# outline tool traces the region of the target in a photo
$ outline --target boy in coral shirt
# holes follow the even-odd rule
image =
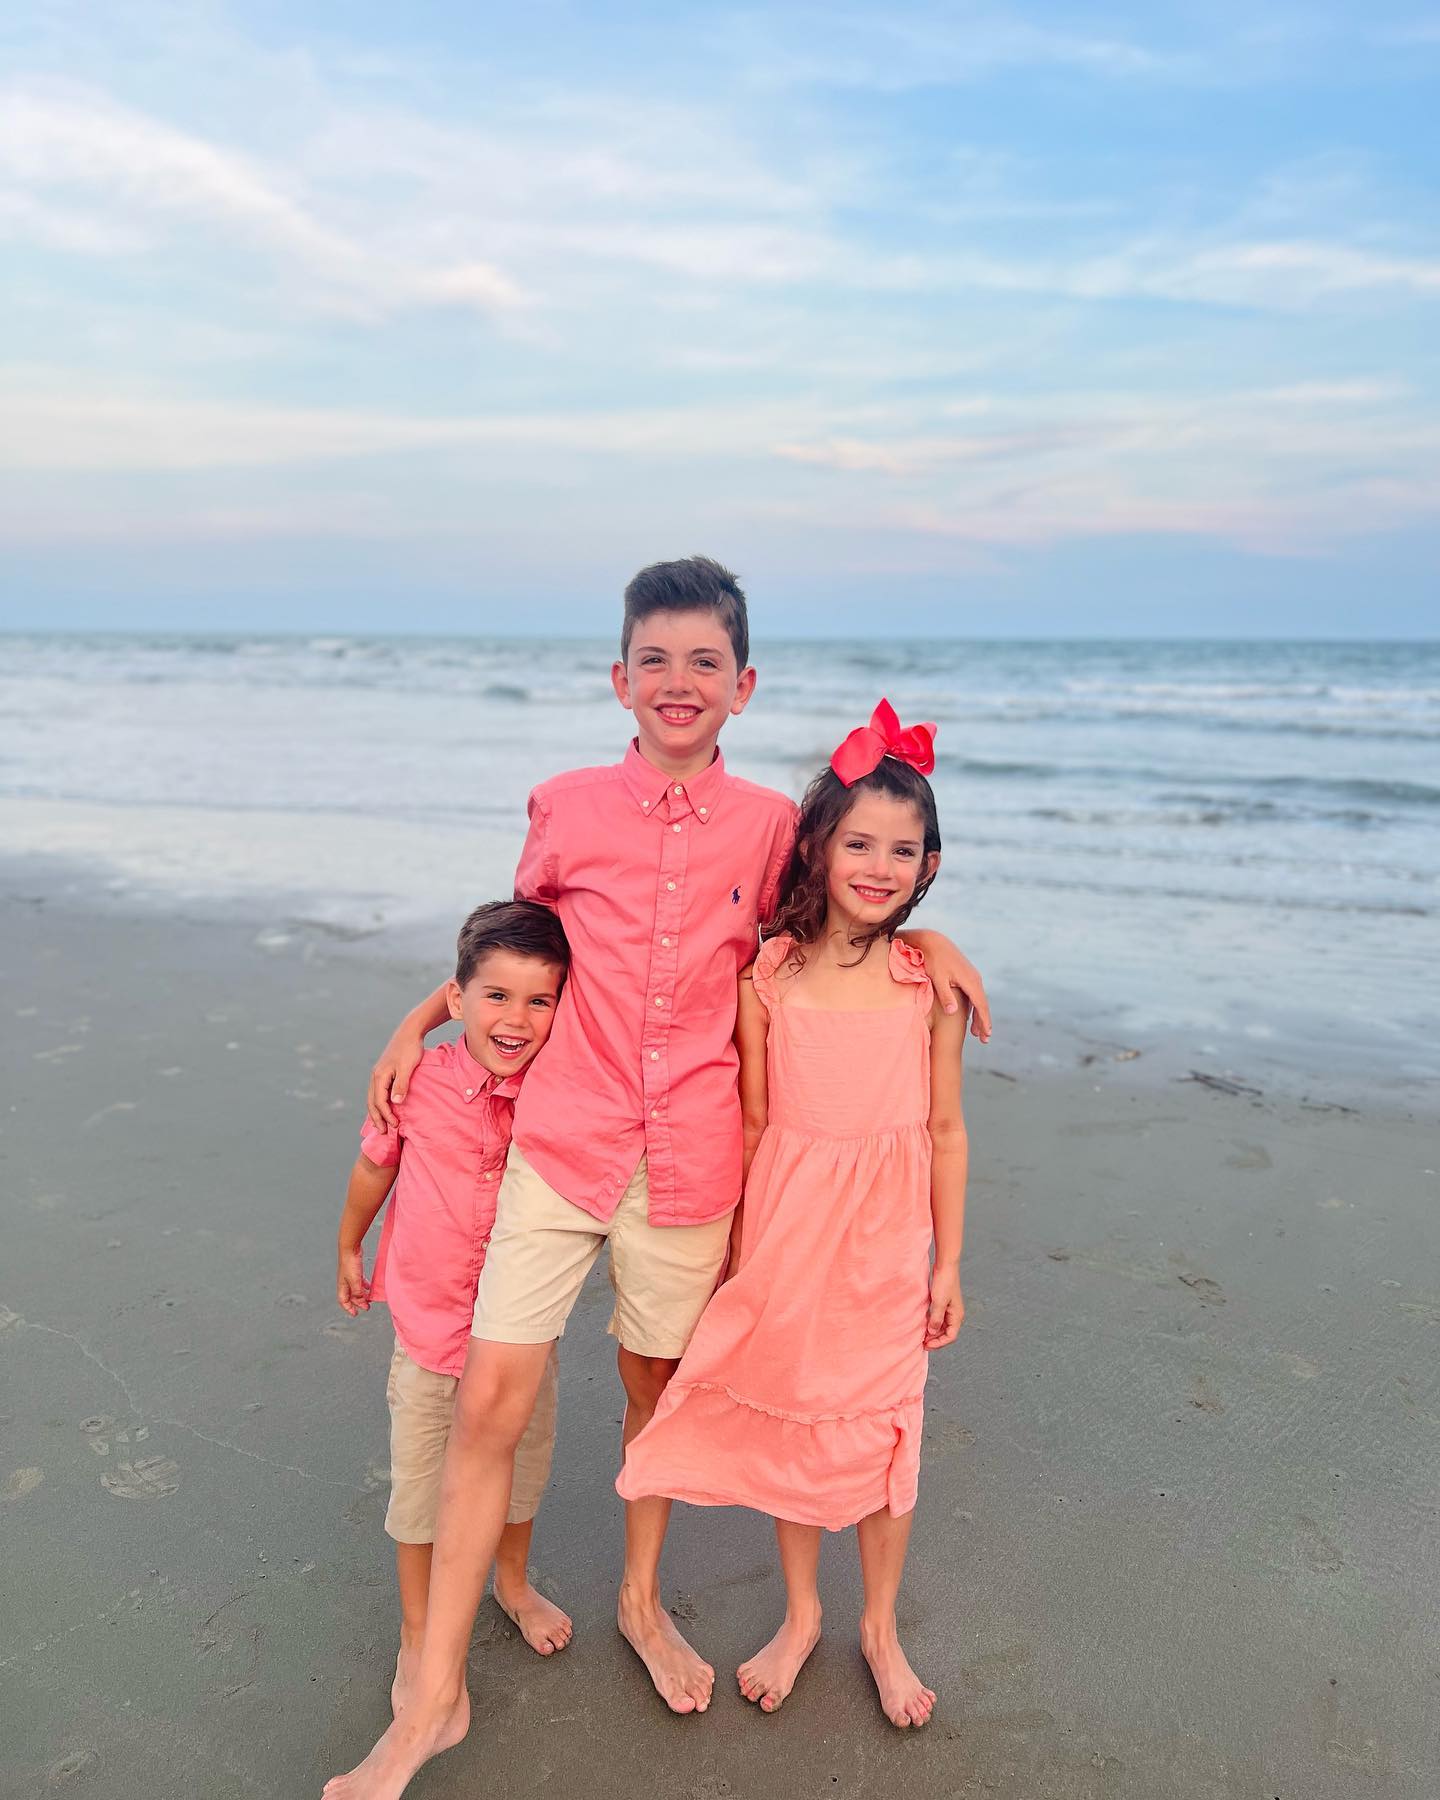
[[[386,1388],[391,1420],[391,1497],[384,1526],[394,1541],[403,1622],[391,1704],[398,1713],[418,1659],[426,1616],[441,1473],[458,1386],[470,1340],[476,1289],[492,1233],[516,1101],[528,1068],[551,1032],[570,957],[563,929],[555,913],[537,904],[511,901],[479,906],[458,934],[456,975],[444,988],[449,1015],[465,1025],[462,1037],[425,1051],[411,1076],[408,1093],[391,1107],[396,1124],[378,1129],[367,1119],[338,1231],[337,1301],[352,1317],[375,1301],[387,1303],[397,1339]],[[548,1477],[553,1449],[557,1378],[554,1355],[544,1366],[536,1406],[516,1451],[513,1487],[495,1558],[494,1594],[530,1646],[544,1656],[566,1647],[571,1620],[531,1585],[526,1568],[533,1522]],[[389,1198],[371,1281],[363,1275],[363,1238]]]

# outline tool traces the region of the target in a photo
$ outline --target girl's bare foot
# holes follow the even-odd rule
[[[937,1696],[922,1683],[911,1667],[899,1643],[893,1615],[881,1625],[873,1626],[862,1620],[860,1635],[861,1647],[874,1678],[885,1715],[898,1727],[922,1726],[928,1722]]]
[[[391,1692],[392,1717],[398,1716],[408,1697],[410,1687],[418,1670],[422,1643],[419,1638],[409,1639],[402,1628],[401,1638]]]
[[[396,1719],[361,1764],[346,1774],[330,1779],[323,1791],[323,1800],[399,1800],[415,1774],[428,1760],[459,1743],[468,1731],[470,1712],[468,1694],[463,1686],[454,1702],[433,1702],[412,1693],[401,1716]]]
[[[821,1634],[821,1610],[817,1602],[812,1611],[793,1616],[788,1612],[781,1627],[767,1645],[738,1669],[737,1678],[742,1695],[768,1714],[776,1711],[788,1696],[801,1669],[818,1642]]]
[[[518,1583],[497,1570],[493,1587],[496,1603],[519,1630],[525,1642],[540,1655],[549,1656],[565,1648],[573,1635],[572,1621],[566,1614],[537,1591],[527,1578]]]
[[[707,1711],[713,1689],[714,1671],[685,1640],[657,1598],[647,1603],[631,1594],[622,1583],[617,1620],[618,1630],[643,1662],[659,1695],[673,1712],[684,1714]]]

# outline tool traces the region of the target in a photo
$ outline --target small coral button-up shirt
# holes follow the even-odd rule
[[[787,797],[726,773],[720,754],[699,774],[677,781],[646,761],[633,741],[621,764],[566,773],[536,787],[529,800],[530,828],[517,871],[515,896],[551,905],[565,927],[573,955],[570,974],[544,1054],[530,1072],[516,1109],[515,1140],[528,1161],[557,1193],[600,1220],[611,1217],[643,1154],[647,1159],[650,1222],[662,1226],[710,1222],[734,1207],[741,1191],[742,1144],[734,1033],[739,971],[755,957],[760,922],[770,918],[793,842],[797,808]]]
[[[371,1298],[388,1304],[398,1341],[415,1363],[436,1373],[460,1376],[469,1344],[477,1286],[494,1223],[497,1197],[511,1138],[515,1098],[529,1069],[503,1078],[490,1073],[471,1056],[463,1037],[426,1050],[414,1071],[404,1101],[394,1104],[399,1132],[361,1128],[361,1151],[375,1166],[399,1168],[388,1202],[371,1285]]]

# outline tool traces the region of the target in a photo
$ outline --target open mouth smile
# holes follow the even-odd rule
[[[852,883],[851,888],[858,898],[868,904],[881,904],[893,899],[896,891],[870,887]]]
[[[529,1040],[492,1034],[489,1041],[500,1056],[512,1060],[517,1058],[530,1047]]]
[[[664,721],[672,725],[683,726],[691,723],[701,714],[698,707],[679,705],[662,705],[655,709]]]

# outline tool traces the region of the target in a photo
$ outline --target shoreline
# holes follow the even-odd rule
[[[471,1656],[476,1732],[426,1777],[427,1794],[555,1791],[920,1800],[1212,1800],[1295,1793],[1309,1800],[1427,1800],[1434,1671],[1440,1662],[1440,1544],[1434,1499],[1440,1459],[1440,1254],[1433,1129],[1393,1108],[1351,1113],[1158,1078],[1159,1056],[1033,1070],[977,1046],[966,1095],[973,1149],[961,1340],[931,1365],[921,1497],[902,1607],[902,1635],[941,1703],[925,1733],[900,1735],[881,1720],[852,1639],[859,1589],[852,1543],[826,1543],[826,1638],[782,1713],[763,1721],[734,1694],[732,1668],[772,1631],[782,1602],[768,1528],[751,1514],[679,1508],[664,1568],[668,1604],[718,1669],[716,1705],[698,1722],[666,1716],[613,1631],[621,1514],[611,1486],[620,1413],[603,1269],[592,1276],[562,1348],[559,1450],[536,1535],[536,1576],[576,1617],[576,1645],[542,1665],[487,1602]],[[319,929],[264,946],[265,922],[87,911],[44,890],[33,866],[27,900],[0,883],[7,1256],[0,1292],[0,1358],[10,1404],[0,1432],[0,1500],[13,1547],[0,1676],[12,1737],[0,1793],[303,1795],[361,1755],[382,1725],[397,1623],[384,1506],[386,1321],[345,1319],[333,1302],[333,1235],[370,1058],[426,968]]]
[[[1142,1086],[1190,1081],[1242,1101],[1282,1099],[1318,1109],[1378,1112],[1412,1122],[1435,1114],[1435,1080],[1425,1065],[1396,1064],[1393,1047],[1372,1056],[1349,1024],[1319,1038],[1299,1016],[1288,1032],[1267,1024],[1227,1033],[1212,1019],[1134,1021],[1126,1005],[1054,980],[996,977],[977,954],[998,1023],[989,1047],[967,1039],[967,1068],[983,1060],[995,1075],[1036,1079],[1087,1068],[1101,1078],[1123,1071]],[[0,852],[0,905],[18,897],[65,915],[139,921],[173,918],[222,930],[252,931],[255,947],[282,957],[295,946],[303,957],[336,956],[413,973],[416,999],[449,972],[454,925],[432,897],[400,903],[391,889],[377,894],[370,910],[353,903],[328,907],[314,891],[297,891],[254,871],[223,864],[201,888],[171,872],[143,882],[136,874],[137,858],[95,855],[73,848]],[[467,856],[480,875],[473,883],[454,881],[456,923],[477,900],[507,892],[514,833],[467,831]],[[114,808],[78,808],[88,816],[85,839],[113,842]],[[911,922],[959,934],[956,922],[937,906]],[[0,801],[0,820],[12,809],[18,803]],[[307,821],[296,816],[291,828],[303,831]]]

